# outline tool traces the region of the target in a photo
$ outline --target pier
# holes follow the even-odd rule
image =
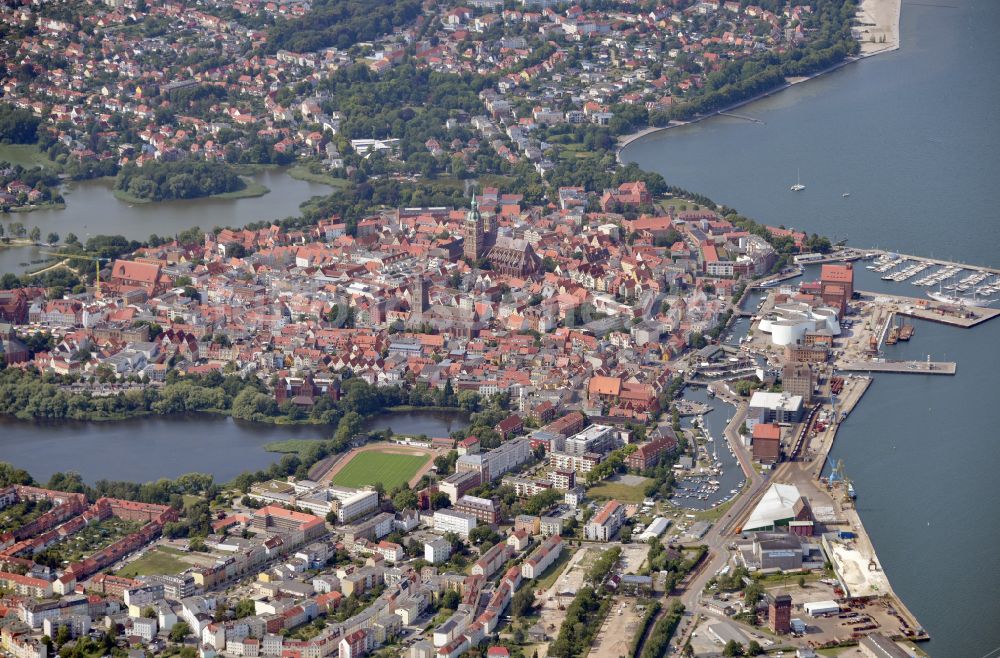
[[[946,260],[928,257],[905,254],[897,252],[880,249],[873,249],[866,252],[871,256],[886,255],[893,255],[899,258],[935,265],[960,267],[967,270],[983,272],[1000,275],[1000,268],[994,268],[986,266],[965,264]]]
[[[720,111],[722,112],[717,113],[721,116],[738,119],[754,123],[765,124],[765,122],[759,119],[745,115],[738,114],[731,112]]]
[[[974,306],[960,306],[936,301],[930,299],[916,298],[886,293],[866,291],[857,291],[862,300],[880,306],[891,304],[893,312],[900,315],[939,323],[962,328],[970,328],[1000,316],[1000,309]]]
[[[836,365],[837,370],[852,372],[867,372],[936,375],[955,375],[957,367],[956,362],[908,361],[895,361],[873,360],[871,361],[851,361],[841,362]]]

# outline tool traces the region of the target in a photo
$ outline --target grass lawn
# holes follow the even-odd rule
[[[165,547],[158,547],[146,552],[142,557],[133,561],[116,574],[125,577],[134,577],[142,575],[170,575],[179,573],[191,565],[175,556],[181,554],[179,551],[172,550],[168,551]]]
[[[387,492],[409,481],[431,457],[427,455],[413,455],[389,453],[377,451],[365,451],[354,456],[349,463],[332,478],[331,484],[349,487],[358,487],[381,482]]]
[[[316,444],[319,439],[289,439],[270,442],[264,445],[264,449],[269,452],[288,454],[296,454],[301,455],[308,448],[312,445]]]
[[[613,482],[605,481],[592,487],[587,490],[588,496],[595,499],[615,499],[626,502],[641,502],[645,499],[643,486],[633,486],[618,482]]]
[[[297,165],[288,169],[288,174],[293,178],[304,181],[322,184],[338,188],[343,188],[347,186],[348,182],[346,179],[340,178],[324,173],[315,173],[310,170],[308,166],[302,165]]]
[[[18,165],[29,168],[39,166],[54,169],[60,169],[58,164],[48,159],[47,155],[43,153],[34,144],[2,144],[0,147],[0,161],[7,161],[14,165]]]

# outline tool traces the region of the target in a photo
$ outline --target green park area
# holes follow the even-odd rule
[[[641,478],[644,482],[635,485],[620,481],[604,481],[592,487],[587,490],[587,495],[592,498],[598,500],[606,500],[615,499],[622,502],[637,503],[642,502],[645,497],[645,486],[648,481],[646,478]]]
[[[365,451],[357,454],[332,478],[331,484],[354,488],[381,482],[387,492],[409,481],[430,458],[428,455],[417,455],[393,453],[377,451]]]
[[[131,562],[116,574],[125,577],[133,577],[148,575],[169,575],[182,572],[190,565],[179,557],[184,555],[182,551],[164,546],[157,546]]]

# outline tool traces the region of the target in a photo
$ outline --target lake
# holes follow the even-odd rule
[[[622,159],[662,173],[669,183],[706,195],[760,221],[847,239],[852,246],[871,246],[995,267],[1000,266],[999,188],[995,179],[1000,167],[1000,86],[995,82],[1000,60],[994,29],[1000,24],[1000,3],[984,0],[951,0],[945,3],[903,3],[901,22],[902,49],[853,64],[737,110],[764,123],[718,118],[652,135],[624,148]],[[841,458],[858,491],[858,509],[894,589],[934,638],[922,647],[933,656],[982,656],[1000,645],[1000,571],[994,549],[1000,539],[995,486],[1000,460],[995,439],[1000,422],[1000,321],[996,320],[967,331],[919,321],[912,342],[886,348],[889,358],[931,358],[958,361],[957,376],[879,375],[838,434],[831,458]],[[922,297],[926,290],[907,284],[886,284],[859,265],[856,287]],[[789,192],[799,170],[806,191]]]
[[[384,413],[371,418],[363,424],[363,430],[367,432],[383,431],[390,428],[395,433],[413,437],[425,435],[429,438],[442,438],[447,437],[454,431],[465,428],[469,425],[469,414],[461,411],[429,410],[410,410]]]
[[[195,472],[212,474],[217,482],[227,482],[243,472],[263,469],[279,460],[282,455],[264,450],[264,444],[285,439],[328,439],[334,429],[328,426],[276,425],[240,422],[225,416],[199,415],[159,416],[109,422],[32,422],[0,417],[0,459],[25,469],[37,480],[44,483],[55,471],[77,471],[88,484],[103,479],[145,482]],[[459,412],[425,411],[387,412],[371,419],[364,425],[367,432],[391,426],[398,431],[440,437],[468,425],[468,416]]]
[[[252,222],[279,219],[300,215],[299,205],[315,196],[327,196],[333,189],[326,185],[294,179],[281,169],[267,169],[246,177],[268,188],[270,192],[262,196],[237,199],[206,198],[143,204],[130,204],[119,200],[113,196],[113,180],[102,179],[74,182],[66,185],[63,192],[67,208],[0,215],[0,221],[6,226],[13,222],[23,222],[28,229],[38,225],[44,238],[49,232],[57,232],[62,239],[69,233],[75,233],[82,242],[94,235],[122,235],[129,239],[144,240],[154,233],[162,237],[172,237],[181,231],[196,226],[209,230],[215,226],[240,227]],[[15,248],[0,248],[0,272],[23,272],[26,268],[20,264],[46,258],[41,252],[47,247],[19,247]],[[0,146],[0,161],[4,157]]]

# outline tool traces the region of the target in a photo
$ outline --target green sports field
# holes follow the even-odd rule
[[[412,455],[374,451],[364,451],[354,456],[331,480],[331,484],[348,487],[359,487],[381,482],[387,492],[410,480],[425,463],[430,459],[430,455]]]

